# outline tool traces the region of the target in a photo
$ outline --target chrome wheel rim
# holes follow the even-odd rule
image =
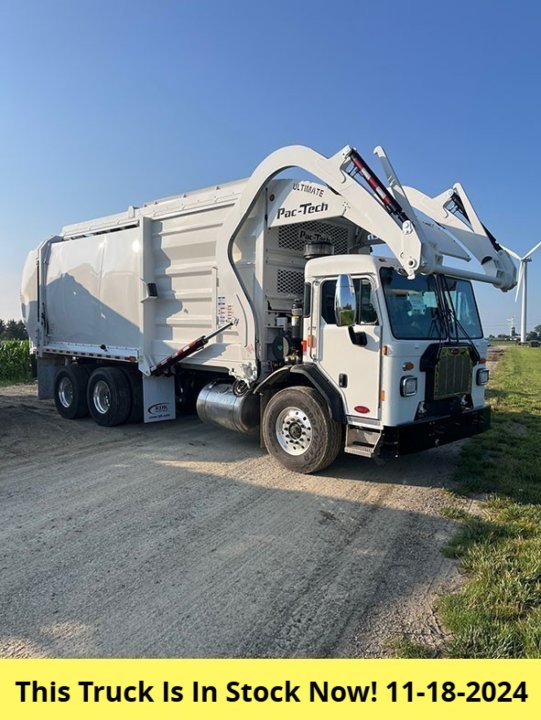
[[[100,414],[105,414],[109,411],[111,404],[110,389],[108,384],[103,380],[98,380],[94,386],[93,393],[93,402],[96,409]]]
[[[307,451],[312,441],[312,425],[307,415],[301,409],[294,407],[288,407],[281,411],[278,416],[276,422],[276,436],[281,447],[287,454],[296,456],[301,455]]]
[[[73,401],[74,394],[73,383],[69,377],[63,377],[59,383],[58,392],[58,397],[61,404],[64,408],[68,408],[72,405]]]

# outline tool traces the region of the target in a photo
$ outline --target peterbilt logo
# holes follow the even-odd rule
[[[297,208],[289,209],[282,207],[278,209],[277,215],[277,219],[284,218],[290,218],[318,213],[328,210],[328,203],[323,202],[316,205],[312,203],[303,203]]]

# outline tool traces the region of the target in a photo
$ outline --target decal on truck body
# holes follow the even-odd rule
[[[328,210],[328,204],[324,202],[316,205],[312,203],[303,203],[296,208],[288,209],[284,207],[279,207],[277,214],[277,219],[286,218],[298,217],[310,215]]]
[[[323,197],[324,189],[316,185],[301,182],[299,183],[293,183],[292,189],[295,191],[299,191],[308,193],[316,195],[319,197]]]

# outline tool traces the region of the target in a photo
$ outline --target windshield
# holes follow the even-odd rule
[[[381,268],[381,279],[393,334],[397,339],[429,339],[446,340],[450,334],[454,339],[482,338],[482,330],[471,284],[467,281],[440,276],[418,276],[412,281],[390,268]]]

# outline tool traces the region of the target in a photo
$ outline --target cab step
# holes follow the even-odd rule
[[[347,453],[371,458],[378,453],[380,443],[382,439],[381,432],[352,426],[347,426],[346,433],[346,440],[344,450]]]

